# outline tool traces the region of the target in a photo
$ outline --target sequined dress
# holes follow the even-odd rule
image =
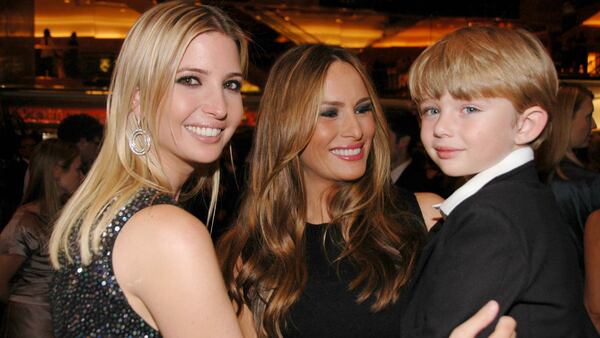
[[[160,333],[147,324],[129,305],[125,296],[114,275],[111,255],[117,236],[128,220],[138,211],[148,206],[160,204],[176,204],[172,197],[149,188],[145,188],[140,190],[130,202],[119,210],[102,236],[100,253],[94,257],[91,263],[87,266],[82,265],[79,255],[75,256],[73,263],[64,267],[56,273],[52,286],[50,295],[55,334],[56,337],[161,337]]]

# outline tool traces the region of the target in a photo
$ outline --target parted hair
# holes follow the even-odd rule
[[[396,301],[415,264],[417,253],[425,234],[424,226],[414,215],[399,207],[393,199],[390,175],[390,155],[387,125],[373,86],[359,58],[343,48],[321,45],[294,47],[279,58],[271,69],[259,108],[252,152],[250,157],[249,178],[238,217],[231,230],[224,235],[218,246],[218,252],[229,293],[238,306],[238,311],[246,304],[252,311],[258,335],[262,337],[281,337],[290,307],[299,299],[308,279],[305,251],[305,235],[307,204],[306,189],[300,156],[310,141],[316,127],[326,74],[333,62],[344,62],[352,66],[361,76],[374,106],[373,113],[376,129],[364,176],[353,182],[338,182],[329,193],[328,213],[332,217],[322,240],[332,239],[340,249],[338,257],[330,257],[334,265],[346,260],[356,267],[358,272],[349,283],[348,288],[357,292],[357,302],[370,302],[372,311],[378,311]]]
[[[488,26],[473,26],[459,29],[447,35],[439,41],[427,48],[412,64],[409,73],[409,87],[412,98],[418,104],[427,99],[439,99],[446,91],[455,98],[462,99],[501,97],[509,100],[518,112],[522,112],[531,107],[540,106],[549,114],[547,128],[530,144],[535,150],[546,137],[549,131],[555,106],[558,83],[555,67],[545,48],[536,36],[523,29],[513,29]]]
[[[176,193],[169,183],[156,152],[156,138],[160,114],[168,113],[170,93],[174,85],[177,68],[190,42],[199,34],[217,31],[229,36],[237,45],[243,70],[245,70],[247,59],[247,40],[240,27],[218,8],[206,5],[198,6],[182,1],[169,1],[155,6],[141,15],[128,33],[117,59],[111,82],[107,106],[107,120],[104,141],[98,156],[85,180],[64,209],[56,225],[50,243],[51,264],[60,268],[59,256],[64,255],[68,262],[73,258],[68,237],[75,231],[77,235],[77,243],[83,264],[89,264],[94,254],[98,252],[101,236],[113,215],[143,187],[150,187],[169,194]],[[153,137],[150,150],[145,156],[135,156],[128,147],[128,138],[138,126],[145,130]],[[210,175],[194,173],[190,180],[197,179],[190,189],[192,194],[207,186],[213,186],[211,206],[213,211],[217,193],[219,171],[215,169],[212,181]],[[133,111],[133,97],[139,94],[139,118]]]

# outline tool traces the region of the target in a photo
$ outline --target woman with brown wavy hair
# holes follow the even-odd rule
[[[393,193],[389,171],[390,161],[387,126],[373,86],[358,58],[343,48],[315,45],[295,47],[283,55],[271,69],[260,106],[251,157],[249,182],[235,226],[219,241],[218,250],[229,293],[240,312],[240,320],[246,335],[264,337],[399,336],[402,303],[399,299],[415,265],[418,253],[426,238],[426,228],[414,195]]]

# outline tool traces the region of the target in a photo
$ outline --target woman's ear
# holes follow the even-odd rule
[[[140,114],[141,114],[140,107],[140,95],[139,88],[136,88],[132,97],[131,102],[131,112],[135,114],[136,119],[139,121],[141,117]]]
[[[539,106],[534,106],[527,109],[518,116],[516,128],[515,141],[516,145],[525,145],[534,141],[543,131],[548,121],[548,114],[546,110]]]

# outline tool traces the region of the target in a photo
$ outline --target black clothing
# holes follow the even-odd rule
[[[120,230],[125,226],[127,221],[137,212],[149,206],[160,204],[177,204],[170,196],[145,187],[139,191],[132,201],[119,210],[103,234],[101,244],[101,252],[93,257],[92,261],[88,266],[82,265],[79,254],[75,255],[74,262],[62,267],[56,274],[51,291],[51,302],[55,334],[56,337],[161,337],[160,333],[147,324],[130,306],[114,275],[111,253]],[[77,254],[80,250],[74,250]]]
[[[324,337],[330,338],[337,337],[399,337],[401,333],[400,326],[400,320],[402,313],[402,307],[399,301],[376,313],[371,312],[369,299],[362,303],[356,303],[357,292],[348,291],[349,283],[356,274],[354,266],[345,260],[341,262],[337,271],[336,264],[331,262],[340,251],[330,238],[325,239],[325,251],[323,247],[323,235],[327,224],[318,225],[307,224],[305,229],[307,266],[309,275],[307,285],[299,299],[290,309],[288,327],[283,330],[283,337],[309,337],[313,338]],[[422,222],[420,209],[413,194],[402,190],[399,195],[408,205],[409,211],[418,216]]]
[[[408,305],[402,320],[403,336],[424,338],[433,337],[448,337],[452,330],[471,316],[492,298],[500,303],[500,315],[511,315],[517,322],[517,333],[520,338],[537,337],[594,337],[592,325],[583,306],[583,282],[577,269],[575,249],[552,195],[539,181],[533,162],[531,161],[491,180],[477,192],[463,201],[442,221],[431,230],[431,238],[422,253],[412,281],[414,287],[408,297]],[[495,323],[484,330],[479,336],[486,337],[493,331]]]

